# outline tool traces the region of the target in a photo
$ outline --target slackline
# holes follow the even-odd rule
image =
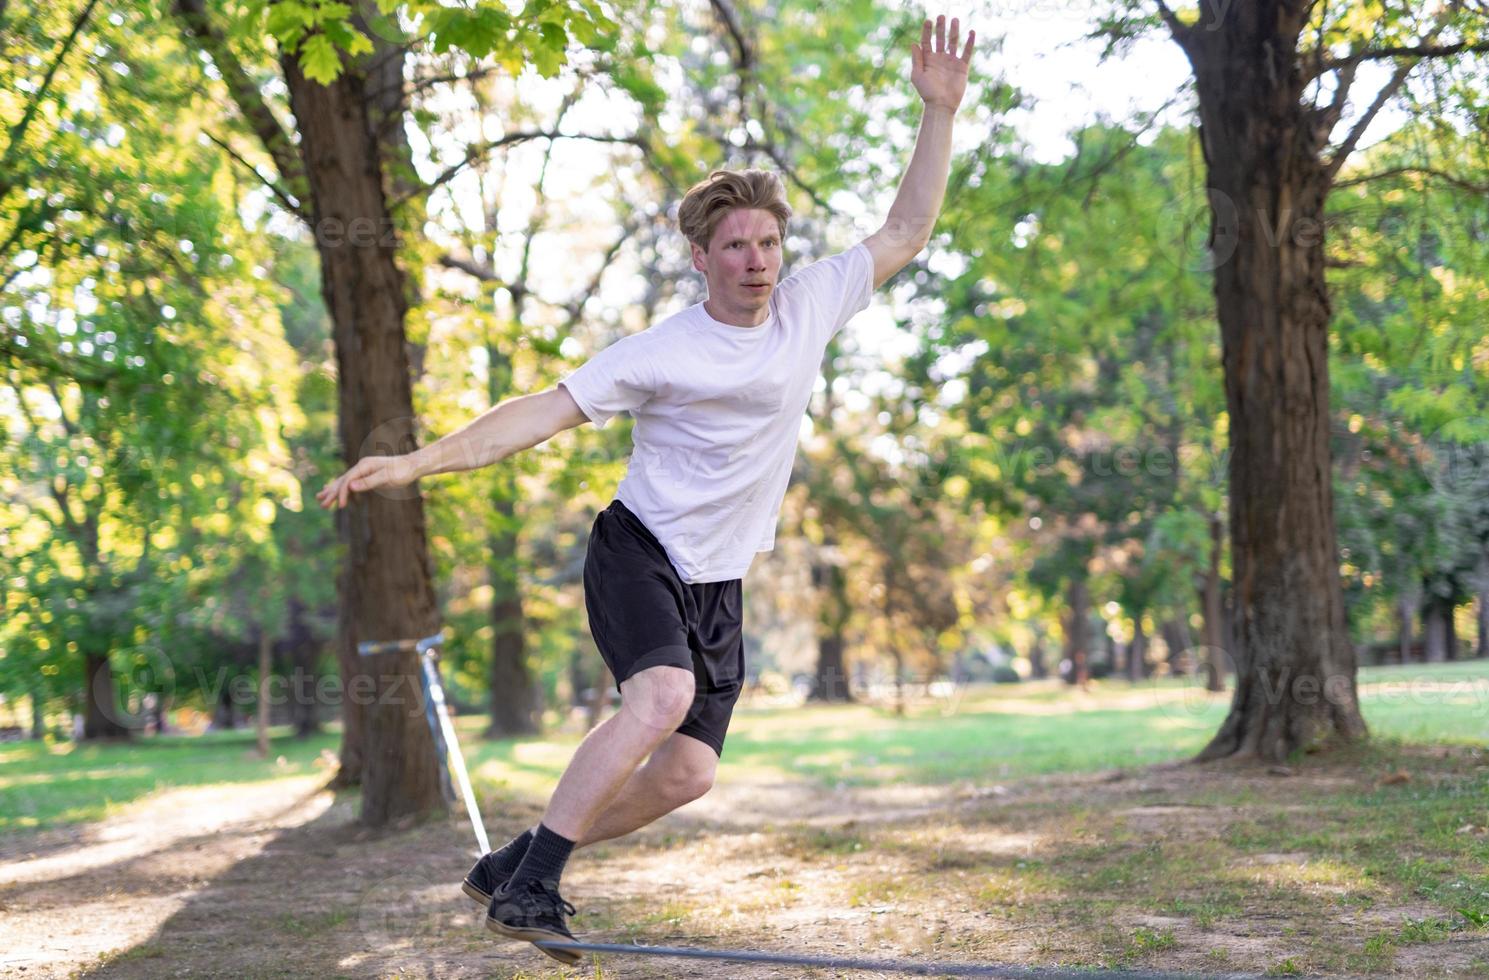
[[[765,963],[936,975],[1005,977],[1010,978],[1042,978],[1046,980],[1069,980],[1074,977],[1086,980],[1176,980],[1180,978],[1203,978],[1207,980],[1241,980],[1245,975],[1186,974],[1030,967],[1010,965],[823,957],[782,953],[623,944],[542,941],[534,943],[538,947],[588,952]]]

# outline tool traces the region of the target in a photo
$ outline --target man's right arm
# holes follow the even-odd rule
[[[542,442],[558,432],[589,420],[563,385],[543,392],[519,397],[498,404],[456,432],[414,452],[395,456],[365,456],[316,494],[316,499],[326,508],[346,507],[351,494],[386,488],[402,488],[423,476],[479,468],[496,462],[516,452]]]
[[[410,454],[416,478],[443,473],[476,469],[490,465],[515,453],[541,443],[561,431],[578,426],[588,420],[566,388],[559,385],[545,391],[507,400],[495,406],[460,429]]]

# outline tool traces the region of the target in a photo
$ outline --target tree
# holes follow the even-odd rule
[[[613,46],[604,31],[617,27],[593,0],[528,3],[515,18],[497,3],[453,8],[430,2],[303,5],[283,3],[215,11],[203,0],[176,0],[172,9],[184,34],[210,59],[246,133],[273,164],[277,179],[263,178],[280,205],[312,231],[321,263],[322,294],[332,321],[339,376],[340,428],[345,466],[367,453],[406,453],[417,446],[411,390],[421,351],[410,349],[404,321],[421,290],[400,264],[400,244],[417,242],[422,198],[434,184],[423,183],[414,169],[405,128],[415,97],[441,79],[458,81],[502,67],[515,74],[529,58],[550,77],[564,61],[571,31],[584,45]],[[406,815],[444,809],[431,735],[425,723],[413,652],[358,657],[357,642],[425,637],[436,629],[438,613],[421,496],[410,487],[404,492],[357,496],[337,517],[347,552],[338,587],[341,614],[336,651],[346,689],[340,782],[363,784],[361,821],[375,827]],[[299,140],[284,129],[261,85],[271,64],[282,77]],[[409,53],[424,47],[449,63],[410,84],[404,76]],[[416,24],[420,34],[405,35],[399,21]],[[265,28],[278,47],[277,57],[267,51]],[[484,151],[479,145],[470,147],[468,159]]]
[[[141,29],[133,9],[94,19],[95,4],[76,12],[49,8],[5,36],[7,89],[29,97],[7,103],[5,166],[0,171],[0,248],[6,321],[0,335],[7,445],[1,465],[0,550],[9,571],[0,686],[30,693],[34,706],[63,698],[84,716],[84,737],[117,737],[139,726],[138,696],[154,693],[158,706],[195,655],[182,640],[211,609],[211,595],[267,530],[260,497],[280,494],[278,427],[291,414],[288,398],[262,381],[285,368],[286,352],[271,323],[268,289],[249,271],[262,252],[236,219],[221,160],[193,139],[194,110],[186,78],[193,67],[180,49],[165,45],[147,60],[129,45]],[[157,126],[128,125],[152,112]]]
[[[1230,441],[1230,528],[1235,587],[1238,680],[1229,715],[1198,759],[1253,758],[1272,761],[1335,740],[1356,740],[1367,734],[1356,690],[1356,657],[1348,633],[1339,577],[1330,442],[1328,343],[1331,303],[1325,263],[1324,208],[1331,187],[1379,112],[1421,64],[1489,48],[1482,11],[1454,3],[1419,19],[1407,8],[1391,11],[1359,3],[1320,3],[1315,0],[1265,0],[1202,8],[1198,18],[1181,17],[1162,0],[1155,0],[1158,18],[1187,57],[1193,72],[1206,170],[1215,299],[1220,323]],[[1391,75],[1332,148],[1328,142],[1345,117],[1349,97],[1363,65],[1377,60],[1393,64]],[[1153,21],[1125,12],[1101,26],[1116,46]]]

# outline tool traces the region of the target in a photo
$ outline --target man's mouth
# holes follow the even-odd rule
[[[755,289],[769,289],[769,283],[745,283],[746,288]]]

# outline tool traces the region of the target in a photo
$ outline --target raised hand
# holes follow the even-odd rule
[[[958,18],[951,18],[949,39],[947,35],[945,14],[936,18],[934,45],[932,41],[932,22],[928,19],[924,21],[920,43],[911,45],[912,64],[911,81],[927,106],[941,106],[954,111],[958,108],[965,92],[969,74],[971,53],[974,49],[975,31],[969,30],[963,51],[958,56],[959,24]]]

